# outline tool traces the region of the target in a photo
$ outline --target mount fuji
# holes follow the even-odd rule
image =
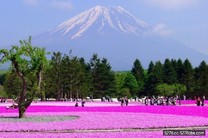
[[[122,7],[118,6],[105,7],[103,6],[96,6],[75,16],[64,22],[59,25],[53,29],[49,31],[39,35],[33,38],[33,42],[34,44],[42,47],[46,47],[47,50],[52,52],[59,51],[67,54],[71,49],[74,56],[83,57],[88,60],[92,57],[93,54],[97,53],[99,57],[103,57],[107,58],[111,65],[114,70],[128,70],[132,68],[135,59],[139,59],[146,69],[150,61],[162,61],[167,58],[173,59],[177,59],[179,58],[184,59],[188,58],[194,66],[198,66],[201,61],[208,59],[208,55],[203,54],[197,51],[192,49],[187,46],[168,37],[165,37],[158,34],[155,34],[153,28],[143,21],[137,18]]]

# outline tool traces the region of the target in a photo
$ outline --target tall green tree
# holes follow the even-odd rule
[[[182,80],[184,73],[183,61],[180,59],[178,59],[177,62],[177,69],[176,67],[177,79],[179,84],[183,84],[183,78]]]
[[[50,65],[46,72],[47,72],[46,81],[46,92],[48,97],[54,97],[58,100],[68,99],[72,99],[83,98],[89,95],[90,91],[92,88],[92,81],[90,73],[90,68],[87,63],[86,64],[83,58],[80,58],[71,56],[71,52],[70,50],[69,54],[64,54],[66,55],[62,56],[62,53],[59,52],[55,53],[54,51]]]
[[[149,75],[152,71],[154,67],[154,64],[152,60],[149,64],[147,74]]]
[[[92,77],[90,72],[90,68],[89,64],[85,62],[84,58],[80,58],[79,61],[81,70],[80,81],[79,85],[80,93],[81,97],[92,96],[92,88],[93,90],[92,81]]]
[[[111,67],[107,60],[108,59],[103,58],[102,60],[99,58],[98,58],[97,54],[94,54],[90,62],[90,65],[92,78],[93,82],[92,80],[93,85],[94,97],[99,97],[107,95],[112,96],[114,95],[115,91],[115,75],[114,73],[111,69]]]
[[[172,66],[176,72],[177,68],[178,64],[177,65],[177,60],[173,59],[170,60],[172,61],[170,61]]]
[[[47,54],[44,48],[33,47],[31,43],[31,37],[29,37],[28,41],[24,40],[20,42],[21,47],[15,46],[11,46],[13,47],[9,50],[5,49],[0,49],[0,53],[2,56],[0,62],[3,63],[10,61],[13,67],[16,74],[19,78],[21,81],[21,86],[22,84],[21,90],[19,94],[18,106],[19,108],[19,118],[21,118],[25,116],[25,112],[30,105],[36,95],[36,94],[41,92],[40,88],[41,86],[42,76],[42,72],[47,62],[46,55]]]
[[[164,84],[160,84],[156,86],[156,90],[158,94],[158,95],[163,96],[173,96],[174,92],[174,88],[173,85],[170,85],[166,83],[162,83]]]
[[[21,91],[21,81],[19,77],[18,77],[14,71],[15,70],[12,70],[8,72],[7,73],[5,77],[5,82],[3,86],[4,86],[4,90],[5,90],[8,96],[9,97],[15,99],[16,99]]]
[[[62,53],[60,52],[53,52],[53,54],[51,60],[47,69],[46,70],[46,75],[45,79],[46,85],[46,96],[51,98],[52,97],[57,98],[55,99],[60,100],[62,93],[61,85],[62,85],[61,79],[61,75],[62,69],[61,63],[63,56],[62,58]]]
[[[120,97],[124,97],[126,95],[122,93],[124,92],[122,91],[127,91],[122,89],[125,87],[123,87],[124,83],[124,81],[128,73],[129,72],[116,72],[115,75],[115,79],[116,91],[116,95]],[[130,95],[130,91],[129,93],[128,97]]]
[[[195,81],[196,79],[195,89],[194,91],[196,96],[208,96],[208,67],[205,61],[202,61],[200,65],[198,66],[200,67],[195,68]]]
[[[159,95],[166,96],[176,96],[176,95],[180,97],[181,96],[183,95],[186,90],[186,87],[184,85],[178,84],[170,84],[162,83],[164,84],[160,84],[156,86],[156,91],[157,91]]]
[[[138,84],[136,78],[132,73],[128,73],[125,79],[124,80],[123,88],[128,88],[130,93],[132,97],[138,96]]]
[[[87,65],[84,60],[85,59],[80,59],[76,57],[70,57],[67,55],[65,55],[63,59],[62,67],[63,69],[62,75],[63,85],[64,97],[73,98],[77,99],[78,98],[83,98],[90,94],[89,93],[91,88],[91,78],[89,72],[89,68],[88,70]]]
[[[175,68],[174,69],[173,65],[169,59],[166,59],[164,65],[164,83],[171,84],[176,84],[177,82],[177,74]]]
[[[194,70],[189,60],[187,58],[184,62],[183,67],[183,73],[184,71],[182,78],[182,84],[186,86],[187,90],[187,92],[185,93],[188,97],[193,98],[194,94],[193,95],[194,83]]]
[[[152,70],[152,71],[148,73],[148,76],[146,84],[145,90],[147,94],[148,95],[150,96],[156,94],[156,90],[155,89],[157,85],[164,83],[163,81],[164,75],[164,69],[162,64],[159,60],[158,63],[157,61],[151,70]]]
[[[72,71],[75,70],[76,70],[76,65],[75,61],[72,63],[70,55],[66,55],[66,53],[61,60],[60,63],[60,68],[61,66],[60,73],[60,89],[59,87],[60,91],[60,95],[59,95],[61,99],[65,98],[70,99],[75,98],[75,93],[73,93],[73,86],[76,82],[75,83],[73,77],[75,77],[75,72]]]
[[[137,59],[135,61],[132,69],[131,72],[135,77],[137,81],[138,85],[138,92],[141,93],[144,91],[145,79],[146,81],[144,70],[142,66],[140,61]]]
[[[183,95],[184,95],[187,90],[186,86],[181,84],[174,84],[174,96],[177,96],[181,99]]]

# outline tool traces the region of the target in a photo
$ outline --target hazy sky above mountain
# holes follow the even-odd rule
[[[193,48],[208,54],[208,1],[206,0],[1,0],[0,11],[0,46],[8,45],[17,43],[21,39],[27,39],[29,35],[34,36],[39,34],[52,29],[61,23],[76,15],[97,5],[110,6],[121,6],[128,11],[154,28],[154,31],[162,35],[169,36]]]

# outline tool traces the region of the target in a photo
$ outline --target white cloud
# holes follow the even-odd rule
[[[56,1],[52,1],[51,6],[58,9],[66,10],[70,10],[72,8],[72,4],[71,4],[70,0],[54,0]]]
[[[54,8],[64,10],[68,10],[72,9],[72,5],[70,0],[22,0],[23,3],[30,6],[38,6],[42,5],[44,7],[49,7],[47,6]]]
[[[153,27],[151,32],[146,33],[146,35],[155,35],[166,36],[170,36],[172,33],[173,32],[169,29],[168,29],[167,25],[163,23],[160,23],[158,24]]]
[[[168,29],[167,25],[162,23],[158,24],[153,28],[153,34],[158,34],[162,36],[168,36],[172,34],[172,31]]]
[[[192,7],[198,5],[201,0],[145,0],[144,2],[149,5],[155,6],[165,9],[176,9],[188,7]]]
[[[39,1],[40,0],[23,0],[23,3],[31,6],[37,6]]]

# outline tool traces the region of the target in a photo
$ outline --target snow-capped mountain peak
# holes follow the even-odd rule
[[[34,39],[33,42],[36,45],[45,47],[49,51],[53,52],[58,51],[68,54],[67,52],[72,50],[74,55],[79,57],[83,57],[87,60],[91,60],[90,59],[94,53],[97,53],[100,57],[104,57],[108,59],[114,70],[130,70],[133,63],[135,59],[139,59],[147,68],[150,61],[163,61],[168,58],[173,59],[190,59],[193,65],[197,65],[203,60],[208,59],[207,55],[204,55],[192,49],[187,46],[168,37],[164,37],[160,35],[155,34],[155,30],[150,27],[144,22],[133,15],[123,8],[119,6],[103,7],[105,6],[97,6],[92,8],[79,14],[57,26],[56,28],[51,31],[41,34]]]
[[[61,37],[67,37],[71,39],[75,39],[85,35],[85,34],[92,35],[114,33],[120,33],[124,35],[127,34],[139,35],[143,34],[143,33],[151,30],[151,27],[150,27],[144,22],[140,20],[131,14],[123,8],[119,6],[116,6],[106,7],[98,5],[98,6],[92,8],[88,10],[83,12],[76,16],[68,20],[57,26],[54,30],[50,31],[50,35],[56,34],[58,33],[60,38]]]

